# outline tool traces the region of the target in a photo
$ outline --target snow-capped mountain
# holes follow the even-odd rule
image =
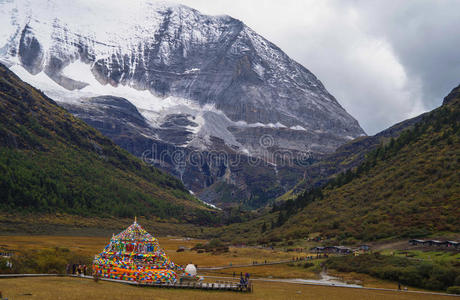
[[[182,146],[193,146],[205,149],[209,148],[211,135],[223,139],[225,143],[248,153],[256,153],[259,145],[259,132],[273,135],[275,143],[284,148],[324,153],[331,151],[344,142],[364,133],[357,122],[346,112],[313,74],[290,58],[277,47],[256,33],[240,21],[227,16],[208,16],[188,7],[171,3],[135,0],[115,3],[108,1],[9,0],[0,2],[1,29],[0,38],[0,60],[24,78],[58,100],[66,102],[90,96],[109,95],[124,97],[136,106],[152,127],[161,128],[177,116],[186,120],[183,130],[187,133],[180,142]]]
[[[194,151],[225,150],[233,155],[240,154],[260,157],[278,151],[305,151],[319,155],[332,152],[340,145],[364,133],[356,120],[348,114],[310,71],[290,58],[279,48],[259,35],[240,21],[228,16],[208,16],[183,5],[147,0],[113,1],[105,0],[0,0],[0,62],[6,65],[23,79],[41,90],[77,116],[94,126],[133,154],[140,156],[154,145],[163,149],[171,146]],[[196,191],[211,185],[220,177],[244,189],[247,185],[248,168],[230,169],[226,161],[204,167],[178,167],[171,161],[156,157],[161,160],[159,165],[181,177],[188,187]],[[266,166],[273,178],[278,177],[278,169],[272,163]]]

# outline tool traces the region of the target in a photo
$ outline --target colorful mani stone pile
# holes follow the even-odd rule
[[[102,252],[96,256],[93,262],[93,271],[100,277],[146,283],[175,283],[178,278],[177,272],[183,272],[182,267],[174,264],[160,247],[157,239],[155,238],[146,231],[135,221],[132,225],[117,235],[113,236],[109,243]]]

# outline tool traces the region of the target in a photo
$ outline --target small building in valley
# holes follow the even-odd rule
[[[413,240],[409,240],[409,244],[413,246],[420,246],[438,248],[456,249],[460,249],[460,242],[454,241],[447,241],[433,240],[429,240],[411,239]]]
[[[453,248],[460,249],[460,242],[454,241],[447,241],[446,244],[447,242],[446,247],[449,248]]]
[[[370,251],[371,247],[372,246],[366,245],[361,245],[359,246],[359,250],[360,250],[365,252]]]
[[[425,241],[423,240],[415,239],[411,239],[413,240],[409,240],[409,244],[416,246],[419,245],[424,245]]]

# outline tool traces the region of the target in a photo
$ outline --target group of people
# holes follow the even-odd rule
[[[243,278],[243,274],[241,271],[240,276],[240,284],[239,282],[240,286],[242,286],[247,287],[249,283],[250,274],[246,272]],[[233,274],[234,276],[235,278],[235,273]]]
[[[72,264],[67,264],[66,269],[66,273],[69,274],[81,276],[83,276],[87,275],[87,268],[86,264],[76,264],[70,265]]]
[[[268,262],[266,259],[264,262],[260,263],[257,261],[253,261],[252,263],[253,265],[262,264],[267,264]]]

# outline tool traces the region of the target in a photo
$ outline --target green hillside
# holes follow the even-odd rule
[[[380,145],[389,143],[391,139],[399,137],[404,131],[412,129],[426,115],[424,114],[418,116],[398,123],[372,136],[365,136],[359,137],[337,148],[335,152],[330,154],[325,155],[311,165],[306,166],[304,170],[305,178],[302,178],[294,188],[277,199],[282,201],[295,198],[306,189],[321,186],[341,173],[345,172],[358,166],[363,163],[369,153],[379,147]]]
[[[204,223],[209,222],[213,213],[188,193],[180,181],[156,169],[150,167],[117,146],[98,132],[73,116],[39,91],[23,82],[5,67],[0,64],[0,210],[4,213],[63,213],[84,216],[108,216],[131,217],[135,215]]]
[[[296,237],[304,236],[310,233],[318,232],[327,237],[350,242],[357,240],[371,240],[395,237],[417,237],[436,234],[456,233],[460,232],[460,142],[460,85],[445,99],[444,105],[426,115],[410,130],[403,132],[398,139],[393,139],[385,146],[381,146],[369,154],[363,164],[351,171],[340,175],[318,191],[303,194],[280,209],[285,216],[281,226],[273,230],[271,234]]]

